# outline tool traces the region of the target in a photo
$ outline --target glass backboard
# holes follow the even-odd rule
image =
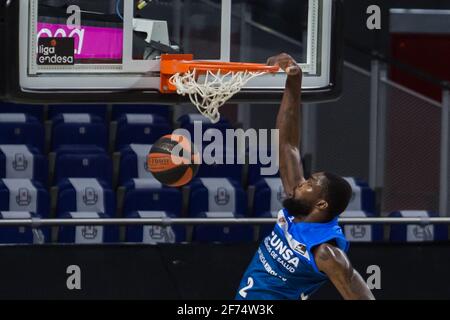
[[[9,45],[13,48],[17,45],[18,52],[11,54],[11,73],[16,74],[17,82],[16,90],[9,90],[12,99],[36,99],[62,102],[66,99],[76,102],[122,102],[167,102],[179,100],[181,97],[161,95],[158,90],[160,86],[159,70],[161,53],[193,53],[195,59],[263,63],[271,56],[284,52],[291,54],[300,63],[305,75],[303,87],[305,100],[321,101],[336,97],[339,93],[339,82],[341,64],[339,14],[340,0],[298,0],[294,1],[252,0],[248,1],[230,0],[65,0],[20,0],[9,3],[7,27]],[[253,79],[234,100],[269,102],[278,99],[284,87],[285,75],[281,72],[275,76],[269,75]]]

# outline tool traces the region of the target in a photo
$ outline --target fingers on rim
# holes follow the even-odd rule
[[[283,70],[287,71],[292,67],[297,65],[295,61],[291,56],[284,53],[277,56],[270,57],[267,61],[267,65],[275,66],[279,66]]]

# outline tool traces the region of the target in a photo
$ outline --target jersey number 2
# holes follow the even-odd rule
[[[239,291],[239,294],[244,298],[246,298],[248,293],[246,292],[253,287],[254,283],[254,281],[252,277],[249,277],[248,280],[247,286],[246,286]]]

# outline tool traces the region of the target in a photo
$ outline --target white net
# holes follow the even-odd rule
[[[197,108],[200,113],[211,120],[212,123],[217,123],[220,119],[219,108],[224,105],[227,101],[240,91],[251,79],[265,74],[265,72],[232,71],[222,74],[221,71],[213,72],[208,70],[206,74],[199,77],[195,70],[180,74],[178,73],[173,75],[169,82],[177,88],[177,93],[184,96],[189,95],[191,101]]]

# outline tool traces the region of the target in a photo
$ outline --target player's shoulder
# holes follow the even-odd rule
[[[319,270],[323,271],[327,273],[330,271],[335,271],[335,272],[346,269],[351,268],[351,265],[346,253],[332,242],[328,242],[319,245],[313,249],[314,258]]]
[[[329,242],[323,243],[313,248],[313,253],[316,255],[321,257],[325,259],[334,258],[338,258],[341,256],[346,256],[345,252],[338,247],[335,242],[336,241],[331,241]]]

